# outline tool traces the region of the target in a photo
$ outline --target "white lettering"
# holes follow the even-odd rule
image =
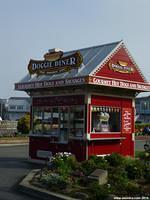
[[[75,65],[76,64],[75,61],[76,61],[75,57],[71,57],[70,60],[70,65]]]
[[[54,86],[54,81],[44,81],[44,86],[46,87],[50,86]]]
[[[101,85],[111,86],[112,84],[111,80],[101,79],[93,78],[93,82]]]
[[[43,87],[43,83],[42,82],[38,83],[39,82],[35,83],[35,88],[39,88]]]
[[[85,79],[83,78],[77,78],[75,79],[65,79],[65,83],[66,85],[71,84],[75,84],[76,82],[76,84],[80,83],[84,83],[85,81]]]
[[[112,86],[120,87],[119,86],[119,81],[112,80]]]
[[[129,87],[129,83],[120,81],[120,86],[126,88],[128,88]]]
[[[31,73],[35,73],[39,70],[44,70],[50,68],[54,68],[54,70],[56,66],[56,69],[57,67],[61,68],[59,67],[71,67],[71,66],[75,67],[79,67],[79,63],[77,63],[77,58],[73,56],[72,57],[68,57],[60,59],[61,60],[51,61],[31,61],[31,63],[29,65],[29,69]],[[57,72],[57,68],[56,70]]]
[[[55,81],[55,85],[63,85],[64,84],[64,80],[58,80],[60,81]]]

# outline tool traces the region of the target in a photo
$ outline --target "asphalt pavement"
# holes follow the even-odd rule
[[[9,146],[3,147],[5,146],[0,146],[0,200],[37,200],[37,198],[30,197],[19,191],[18,192],[17,186],[18,184],[23,178],[25,176],[33,169],[39,168],[40,167],[36,165],[38,164],[32,164],[28,162],[27,163],[28,153],[28,145],[22,145],[20,146]]]
[[[138,136],[137,138],[136,136],[135,145],[135,151],[145,151],[144,148],[144,146],[146,143],[150,144],[150,136]]]

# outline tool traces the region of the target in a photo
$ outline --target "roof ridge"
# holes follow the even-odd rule
[[[108,43],[100,45],[96,45],[91,47],[84,47],[86,48],[77,49],[69,51],[65,51],[64,53],[70,53],[76,51],[80,51],[89,49],[96,48],[100,47],[105,46],[116,44],[120,44],[118,43],[122,42],[122,40],[114,42],[111,43]]]

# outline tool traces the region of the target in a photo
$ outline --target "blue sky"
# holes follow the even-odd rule
[[[148,0],[102,0],[21,0],[0,0],[0,71],[1,69],[0,78],[0,98],[8,98],[11,96],[25,96],[23,92],[14,91],[14,83],[17,82],[27,74],[27,66],[30,58],[37,59],[41,59],[44,53],[49,49],[56,47],[63,49],[65,51],[98,45],[116,41],[123,40],[136,62],[142,71],[147,80],[150,81],[150,11],[150,1]]]

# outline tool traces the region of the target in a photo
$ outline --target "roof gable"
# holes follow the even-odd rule
[[[64,59],[68,56],[72,56],[72,53],[79,52],[83,60],[82,64],[78,67],[74,68],[70,68],[70,70],[65,71],[61,72],[56,70],[56,73],[48,74],[29,74],[24,77],[20,82],[15,84],[15,90],[27,90],[41,88],[48,88],[77,85],[88,84],[98,85],[103,86],[114,87],[137,90],[138,91],[150,91],[150,85],[145,79],[143,75],[134,60],[125,46],[122,41],[118,41],[120,42],[116,42],[102,45],[93,47],[75,50],[74,51],[64,52],[62,59]],[[59,58],[58,60],[55,62],[59,62]],[[56,67],[55,65],[52,67]]]
[[[91,74],[91,75],[116,79],[132,81],[136,82],[147,83],[147,82],[145,79],[145,78],[139,68],[135,62],[133,58],[123,43],[124,42],[120,42],[120,43],[110,54],[110,55],[106,57],[103,61]]]
[[[57,80],[61,79],[78,77],[87,76],[98,66],[99,66],[101,62],[105,59],[120,42],[121,41],[117,42],[101,45],[87,48],[75,50],[67,52],[64,52],[63,57],[65,57],[79,51],[83,58],[83,62],[79,68],[77,69],[73,69],[68,72],[52,74],[53,75],[39,75],[41,76],[33,75],[31,76],[30,74],[26,75],[20,82],[33,82],[38,81]]]

